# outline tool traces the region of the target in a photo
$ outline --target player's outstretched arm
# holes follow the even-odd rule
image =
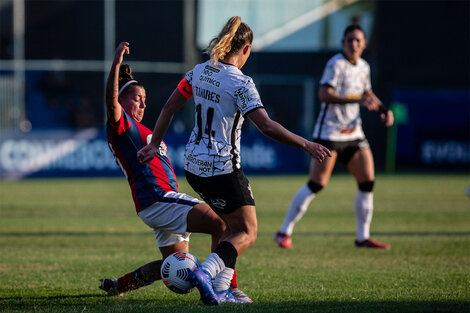
[[[326,85],[322,85],[319,87],[318,96],[320,101],[322,102],[338,104],[346,104],[358,102],[358,100],[360,96],[356,97],[349,97],[341,96],[335,93],[333,87],[325,84]]]
[[[123,54],[129,54],[129,42],[121,42],[116,49],[115,54],[109,75],[108,76],[105,89],[105,95],[106,111],[108,120],[112,122],[117,122],[121,118],[122,110],[121,106],[118,102],[118,93],[119,89],[118,84],[119,72],[120,66],[123,60]]]
[[[177,88],[176,88],[162,109],[155,125],[154,130],[152,136],[151,142],[138,151],[137,156],[141,163],[146,163],[152,160],[155,156],[158,151],[160,144],[163,139],[164,135],[168,129],[171,123],[173,117],[176,112],[185,104],[187,100],[180,92]]]
[[[247,114],[248,117],[264,135],[283,144],[299,148],[314,158],[321,162],[328,156],[331,157],[331,152],[325,147],[319,144],[307,140],[289,131],[278,123],[270,119],[265,109],[259,108]]]

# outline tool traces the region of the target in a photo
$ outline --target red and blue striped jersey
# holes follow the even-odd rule
[[[179,192],[175,174],[172,166],[166,154],[166,146],[163,141],[157,155],[148,164],[141,164],[137,157],[137,152],[143,147],[149,143],[152,135],[152,131],[135,120],[122,109],[122,115],[119,121],[115,124],[107,120],[107,136],[108,144],[119,166],[128,180],[131,190],[137,213],[156,202],[163,201],[163,197],[166,192],[171,191]]]

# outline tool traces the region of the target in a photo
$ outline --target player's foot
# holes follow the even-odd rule
[[[361,247],[370,248],[375,248],[389,250],[390,248],[390,246],[386,244],[375,241],[369,238],[363,241],[361,241],[355,240],[355,246],[359,248]]]
[[[279,232],[275,234],[274,239],[281,248],[292,249],[292,241],[290,236],[289,235]]]
[[[218,305],[219,301],[217,296],[213,289],[211,278],[209,274],[205,271],[199,268],[197,268],[190,272],[188,277],[190,282],[195,286],[196,286],[200,293],[201,299],[205,305]]]
[[[237,288],[230,287],[229,290],[232,294],[238,301],[240,303],[252,303],[253,301],[252,299],[248,297],[245,293]]]
[[[240,302],[232,293],[228,288],[227,290],[217,293],[217,296],[219,303],[238,303]]]
[[[116,279],[101,279],[100,281],[101,283],[99,287],[100,289],[104,290],[107,294],[109,296],[121,296],[124,294],[118,291],[118,284]]]

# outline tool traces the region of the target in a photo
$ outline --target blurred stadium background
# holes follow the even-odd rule
[[[352,22],[359,22],[365,30],[370,44],[363,57],[371,64],[373,90],[395,113],[397,124],[386,130],[375,113],[363,112],[364,127],[372,147],[378,172],[457,172],[470,173],[470,166],[469,1],[276,0],[236,0],[228,1],[206,0],[85,0],[0,0],[0,179],[17,179],[27,177],[122,176],[107,146],[104,129],[104,84],[117,44],[122,41],[131,42],[131,54],[125,59],[134,69],[136,78],[147,88],[147,108],[143,123],[152,129],[160,109],[185,72],[208,57],[201,52],[230,16],[239,15],[254,29],[253,53],[242,72],[254,78],[269,115],[294,131],[310,138],[318,102],[316,94],[319,80],[327,60],[341,49],[340,42],[344,28]],[[309,162],[301,151],[283,147],[264,137],[248,122],[243,136],[242,161],[247,173],[306,173]],[[183,149],[193,124],[193,106],[188,104],[174,119],[171,130],[165,138],[177,174],[181,174]]]

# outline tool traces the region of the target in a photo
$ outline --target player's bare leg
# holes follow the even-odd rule
[[[161,279],[160,269],[164,259],[171,254],[179,251],[188,252],[188,242],[183,241],[176,244],[159,248],[163,258],[155,261],[150,262],[140,267],[135,270],[124,275],[117,279],[102,279],[99,288],[107,292],[108,296],[121,296],[126,292],[138,289],[149,285],[156,281]]]
[[[175,244],[159,248],[162,255],[162,259],[150,262],[129,273],[126,274],[117,279],[102,279],[99,288],[105,291],[111,296],[121,295],[126,292],[138,289],[151,284],[155,281],[161,279],[160,269],[164,259],[172,253],[181,251],[185,252],[189,252],[188,242],[182,241]],[[211,252],[226,230],[225,222],[205,203],[196,204],[188,213],[187,220],[187,232],[194,232],[211,234],[212,240]]]

